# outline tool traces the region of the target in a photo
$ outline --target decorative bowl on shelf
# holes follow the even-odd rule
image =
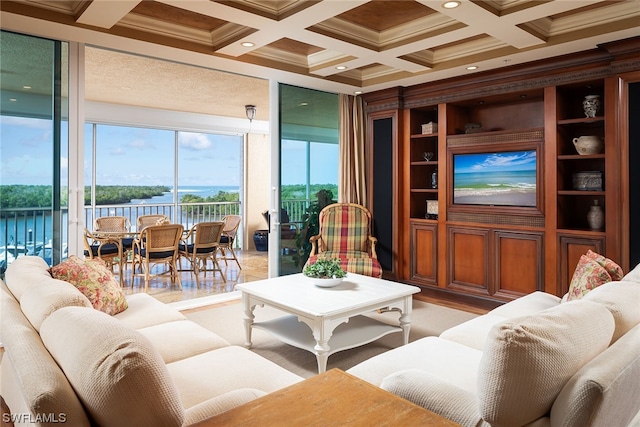
[[[341,268],[339,259],[320,258],[314,263],[306,266],[303,271],[303,275],[313,280],[315,285],[321,287],[334,287],[340,284],[346,276],[346,272]]]

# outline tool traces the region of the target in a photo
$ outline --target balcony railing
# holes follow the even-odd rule
[[[3,275],[5,269],[15,258],[25,255],[37,255],[43,257],[50,265],[53,261],[53,211],[49,208],[18,208],[16,209],[0,209],[0,275]],[[173,223],[181,223],[187,230],[197,222],[210,221],[219,221],[226,215],[241,214],[242,210],[240,202],[208,202],[204,203],[155,204],[117,205],[84,206],[84,224],[91,229],[95,218],[102,216],[126,216],[135,230],[137,216],[149,214],[163,214],[169,217]],[[302,223],[309,204],[309,200],[284,200],[281,207],[286,210],[292,223]],[[62,226],[60,250],[62,259],[67,257],[67,208],[62,208]],[[236,245],[240,245],[245,231],[242,223]]]

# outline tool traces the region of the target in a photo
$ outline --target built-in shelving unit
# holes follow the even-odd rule
[[[411,110],[410,114],[409,161],[410,182],[409,186],[410,198],[410,217],[434,220],[438,218],[437,210],[438,196],[438,164],[440,160],[438,149],[438,106],[431,106]]]
[[[556,87],[557,105],[557,202],[558,222],[556,227],[560,230],[593,231],[605,233],[605,226],[596,230],[590,228],[586,217],[592,205],[596,202],[603,210],[606,205],[605,178],[606,153],[604,146],[600,152],[592,154],[580,154],[574,143],[574,139],[584,136],[594,136],[604,140],[605,128],[604,81],[598,80],[571,85]],[[587,95],[598,95],[601,104],[595,117],[587,117],[582,103]],[[589,176],[590,185],[583,185]],[[601,186],[597,187],[598,175]]]
[[[628,231],[629,177],[624,173],[629,161],[628,137],[626,128],[628,107],[622,82],[630,79],[625,73],[636,73],[639,54],[626,44],[555,60],[495,70],[458,78],[367,94],[368,115],[394,114],[398,138],[397,156],[394,165],[399,199],[394,211],[401,220],[395,223],[393,246],[399,280],[420,286],[423,294],[470,301],[480,304],[507,301],[537,290],[548,292],[561,296],[566,292],[581,255],[592,249],[612,259],[628,262]],[[478,158],[489,159],[496,153],[533,158],[533,151],[536,159],[535,206],[530,200],[531,169],[516,169],[526,181],[513,183],[464,180],[471,169],[462,166]],[[592,153],[578,152],[573,140],[584,136],[603,139],[602,149]],[[586,97],[596,95],[601,105],[595,114],[585,114],[583,103]],[[604,213],[604,222],[596,228],[587,216],[596,203]],[[427,216],[428,204],[437,208],[437,216]],[[494,186],[504,186],[504,196],[488,188]],[[434,172],[437,178],[437,189],[431,185]],[[437,124],[437,129],[422,128],[429,123]],[[500,179],[509,177],[496,174]]]

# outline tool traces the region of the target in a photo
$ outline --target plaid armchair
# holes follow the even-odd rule
[[[381,278],[382,274],[382,268],[377,258],[375,247],[377,239],[371,235],[371,214],[365,207],[351,203],[335,203],[325,207],[319,214],[319,234],[310,238],[312,249],[307,265],[313,264],[320,258],[339,258],[342,268],[346,271]]]

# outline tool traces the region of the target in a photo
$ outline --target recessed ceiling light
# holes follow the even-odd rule
[[[17,102],[17,99],[15,98],[10,98],[9,101],[13,102]]]
[[[444,3],[443,3],[442,7],[446,9],[453,9],[459,7],[461,3],[458,1],[448,1]]]
[[[466,67],[466,70],[473,71],[471,70],[476,70],[480,67],[474,65],[472,66],[470,66]]]
[[[355,91],[354,94],[357,95],[364,93],[361,91]]]
[[[339,66],[334,67],[338,70],[346,70],[347,68],[346,66],[342,65],[340,66]]]
[[[244,47],[253,47],[256,45],[252,42],[243,42],[240,44]]]
[[[32,88],[31,86],[25,85],[24,84],[23,89],[28,90]]]
[[[298,105],[301,106],[308,106],[308,103],[306,102],[302,102]]]

